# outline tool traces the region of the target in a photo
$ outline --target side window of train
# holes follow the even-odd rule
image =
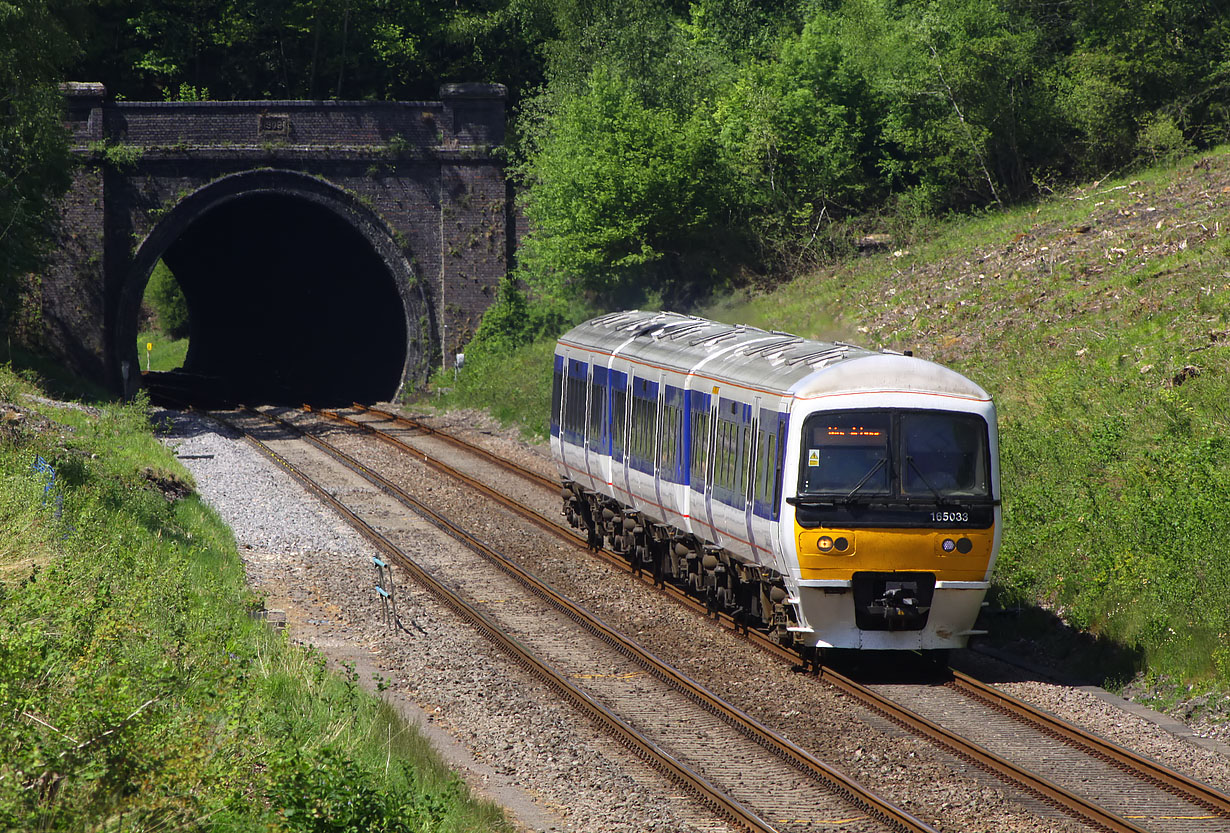
[[[752,499],[760,508],[765,503],[767,478],[766,474],[770,467],[768,463],[768,448],[771,435],[765,432],[763,422],[756,432],[754,485]]]
[[[696,397],[693,402],[691,433],[690,464],[691,484],[699,491],[703,491],[705,484],[705,476],[709,447],[709,416],[708,402]]]
[[[659,464],[663,478],[671,482],[685,482],[682,475],[681,454],[683,450],[684,430],[684,392],[680,389],[669,385],[665,387],[662,404],[662,427],[660,433]]]
[[[588,428],[587,434],[589,449],[603,454],[608,453],[608,439],[606,431],[607,423],[607,368],[595,364],[592,368],[592,375],[589,388],[589,405]]]
[[[633,468],[646,473],[652,473],[655,457],[655,425],[657,413],[657,395],[658,385],[642,378],[632,377],[632,405],[630,430],[629,455]]]
[[[579,445],[584,442],[587,384],[587,363],[568,359],[568,375],[565,385],[565,392],[563,408],[562,430],[568,442]]]
[[[628,374],[616,371],[609,371],[609,377],[611,392],[611,445],[612,455],[616,461],[622,462],[624,458]]]
[[[780,516],[781,497],[785,448],[785,444],[787,436],[787,418],[783,415],[779,415],[777,421],[776,443],[777,447],[774,456],[774,479],[771,510],[771,516],[772,520],[778,520]]]
[[[718,411],[718,423],[716,428],[715,451],[715,461],[713,479],[715,497],[728,505],[737,506],[743,502],[744,485],[743,477],[745,470],[740,445],[742,434],[748,429],[741,424],[742,405],[736,401],[722,399]]]
[[[744,497],[745,502],[751,491],[751,474],[754,467],[754,449],[751,441],[752,427],[748,422],[744,422],[740,427],[740,447],[738,475],[737,482],[740,492]]]

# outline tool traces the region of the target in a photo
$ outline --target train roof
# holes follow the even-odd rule
[[[845,393],[888,391],[931,393],[983,401],[991,399],[987,391],[956,372],[935,363],[891,351],[873,351],[842,342],[815,341],[786,333],[742,325],[732,325],[678,313],[634,310],[607,314],[582,323],[562,336],[559,342],[672,370],[777,394],[808,398]]]

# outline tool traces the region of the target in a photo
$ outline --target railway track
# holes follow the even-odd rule
[[[1230,829],[1230,798],[1208,786],[1108,742],[958,672],[952,672],[944,685],[862,685],[828,667],[817,669],[820,680],[852,696],[878,714],[1098,830],[1192,833]],[[558,483],[420,422],[387,412],[355,405],[351,413],[323,412],[326,417],[372,434],[459,480],[581,551],[587,548],[582,537],[489,487],[481,476],[472,477],[453,455],[470,454],[482,460],[482,466],[496,466],[513,473],[532,488],[558,494]],[[739,629],[728,617],[715,616],[697,601],[668,583],[663,589],[685,605],[718,619],[729,629]],[[781,658],[798,663],[798,657],[753,630],[746,636]],[[605,552],[600,555],[619,568],[635,572],[623,558]],[[425,453],[423,438],[428,438],[435,448]]]
[[[613,733],[627,747],[738,826],[757,831],[800,831],[819,827],[858,831],[934,831],[930,826],[864,788],[661,661],[476,538],[343,451],[273,415],[249,410],[224,419],[334,508],[372,542],[531,673]],[[428,522],[466,545],[462,548],[422,544]]]

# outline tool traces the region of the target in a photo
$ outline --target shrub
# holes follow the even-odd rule
[[[187,300],[176,278],[163,261],[159,260],[152,271],[146,288],[145,299],[148,304],[155,312],[158,328],[173,338],[184,338],[188,336],[190,319]]]

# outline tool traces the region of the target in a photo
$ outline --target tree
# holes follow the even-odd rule
[[[57,210],[56,199],[68,186],[70,179],[68,140],[63,124],[63,98],[57,84],[61,68],[72,53],[73,44],[62,21],[77,4],[72,0],[21,0],[17,5],[0,0],[0,326],[8,326],[17,304],[20,280],[40,264]]]
[[[692,290],[707,276],[705,261],[723,250],[722,190],[717,180],[711,120],[704,111],[682,118],[667,108],[646,105],[623,74],[607,65],[593,69],[582,94],[562,96],[558,108],[546,116],[535,139],[535,151],[522,172],[529,184],[523,202],[532,230],[522,244],[521,263],[535,290],[547,295],[586,295],[600,302],[637,303],[650,299],[669,302]]]

